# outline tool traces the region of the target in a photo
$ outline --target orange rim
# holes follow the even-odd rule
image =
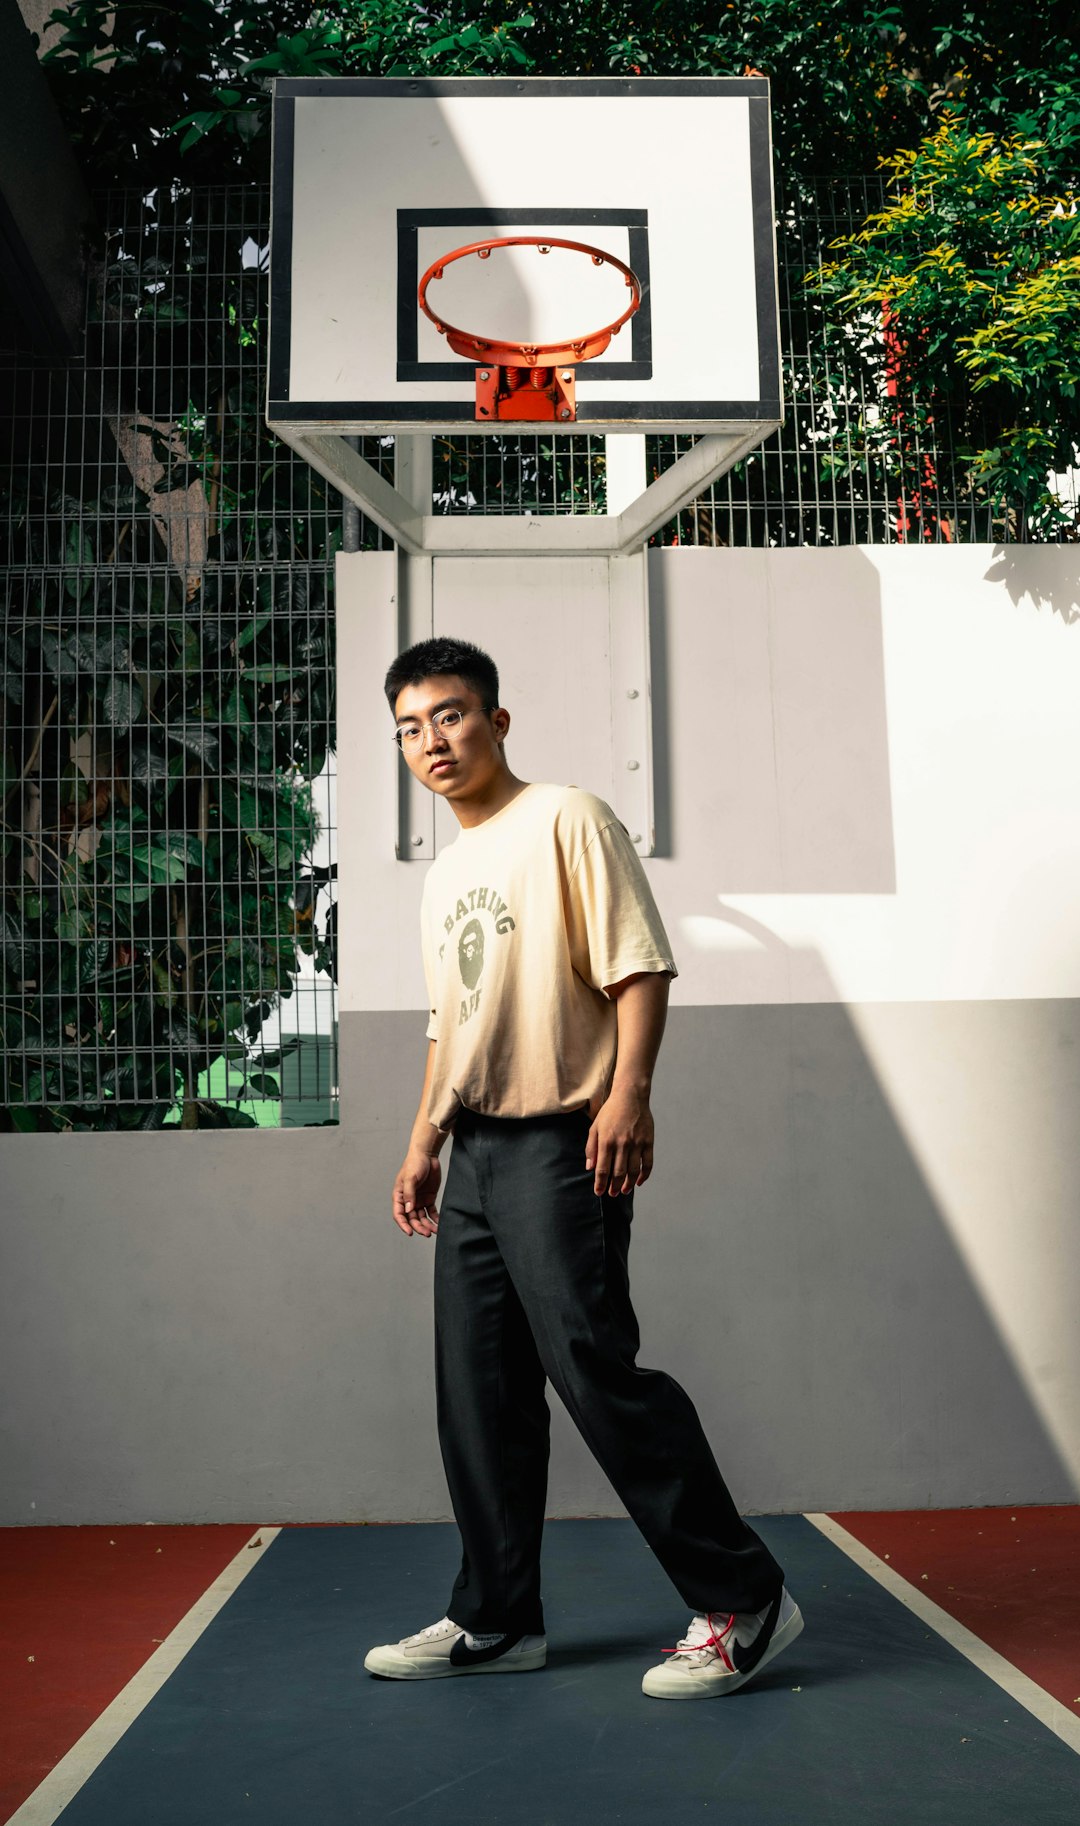
[[[637,312],[641,302],[641,283],[632,269],[615,256],[595,246],[556,237],[520,235],[480,241],[452,250],[431,263],[418,285],[418,305],[455,352],[469,361],[499,365],[551,366],[581,362],[594,358],[607,348],[613,335]],[[486,337],[450,324],[430,307],[426,297],[429,284],[442,278],[445,267],[458,260],[474,255],[486,260],[494,249],[518,246],[535,246],[544,255],[554,246],[591,256],[594,264],[609,264],[621,272],[632,296],[628,308],[613,322],[580,337],[535,344]]]

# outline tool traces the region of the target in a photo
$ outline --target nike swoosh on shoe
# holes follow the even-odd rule
[[[460,1637],[452,1646],[449,1658],[450,1664],[455,1667],[469,1667],[499,1659],[510,1651],[522,1638],[504,1639],[493,1645],[480,1649],[470,1649],[466,1643],[464,1637]]]
[[[736,1638],[731,1644],[731,1658],[737,1673],[748,1673],[756,1666],[770,1643],[776,1627],[783,1596],[782,1591],[773,1601],[762,1624],[753,1641],[747,1645],[741,1645]]]

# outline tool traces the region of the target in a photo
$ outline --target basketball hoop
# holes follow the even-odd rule
[[[609,252],[588,244],[552,237],[520,235],[475,242],[443,254],[426,270],[418,286],[418,304],[454,352],[480,365],[476,366],[476,420],[552,420],[566,423],[576,421],[576,365],[604,353],[612,338],[640,307],[641,283],[631,268]],[[554,246],[590,257],[594,265],[611,265],[621,273],[632,297],[628,308],[612,323],[582,336],[544,343],[529,343],[489,338],[451,325],[434,312],[426,299],[429,283],[442,279],[445,268],[453,262],[474,255],[485,261],[495,249],[530,245],[546,256]]]

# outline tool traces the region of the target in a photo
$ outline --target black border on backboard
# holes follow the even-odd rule
[[[288,401],[291,381],[291,324],[293,199],[295,103],[292,99],[279,99],[275,96],[272,113],[272,158],[270,268],[270,315],[268,365],[268,401]]]
[[[398,345],[397,380],[402,381],[455,381],[475,365],[464,360],[425,362],[418,360],[418,229],[442,226],[495,231],[534,224],[577,231],[566,238],[588,239],[588,229],[606,226],[625,227],[628,232],[630,265],[641,283],[641,304],[631,321],[631,361],[605,362],[595,375],[607,381],[652,379],[652,332],[647,210],[637,209],[497,209],[465,206],[461,209],[398,210]]]
[[[691,95],[724,92],[750,99],[751,198],[755,229],[759,391],[756,401],[674,401],[608,400],[579,402],[575,429],[587,428],[589,421],[670,422],[779,420],[781,416],[777,281],[774,250],[769,85],[765,78],[427,78],[280,78],[274,83],[267,420],[285,422],[400,424],[460,423],[478,429],[471,403],[376,401],[297,401],[290,399],[293,185],[295,100],[302,97],[398,95],[403,98],[445,95],[514,96],[524,100],[570,94],[609,100],[632,95]],[[450,363],[437,375],[431,370],[442,364],[418,364],[421,379],[458,379],[460,367]],[[633,378],[648,378],[635,364],[649,358],[634,340],[632,363],[616,365],[632,370]],[[616,364],[605,364],[604,378],[631,378],[612,371]],[[547,222],[568,220],[568,211],[543,216]],[[456,222],[468,219],[470,212],[454,213]]]

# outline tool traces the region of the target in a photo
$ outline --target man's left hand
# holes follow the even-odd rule
[[[591,1124],[586,1145],[586,1169],[594,1173],[594,1189],[597,1196],[617,1196],[643,1184],[651,1174],[653,1163],[654,1124],[647,1094],[640,1091],[613,1089]]]

